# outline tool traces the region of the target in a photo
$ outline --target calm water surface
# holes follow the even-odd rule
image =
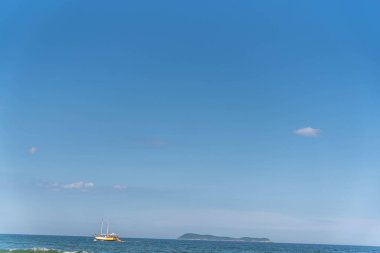
[[[371,253],[380,252],[380,247],[350,246],[324,245],[294,244],[282,244],[278,243],[268,244],[261,244],[234,242],[217,242],[195,241],[166,240],[152,239],[140,239],[122,238],[127,242],[123,243],[103,242],[94,242],[91,237],[57,236],[21,235],[0,235],[0,253],[75,253],[121,253],[125,252],[138,253],[158,252],[167,253],[217,253],[221,252],[230,253],[323,253]]]

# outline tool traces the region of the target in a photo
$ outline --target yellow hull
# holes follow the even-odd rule
[[[118,241],[118,238],[114,237],[108,237],[98,236],[93,237],[96,239],[94,240],[103,241]]]

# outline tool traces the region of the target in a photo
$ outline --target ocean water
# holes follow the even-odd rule
[[[143,239],[121,238],[127,242],[122,243],[108,242],[94,242],[91,237],[63,236],[20,235],[0,235],[0,253],[125,253],[146,253],[150,252],[173,253],[218,253],[222,252],[229,253],[323,253],[371,253],[380,252],[380,247],[328,245],[296,244],[287,244],[277,243],[266,244],[233,242],[219,242],[197,241],[166,240],[154,239]]]

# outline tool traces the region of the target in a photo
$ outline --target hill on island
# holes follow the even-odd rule
[[[243,242],[263,243],[269,243],[273,242],[270,239],[266,238],[258,238],[246,237],[236,238],[220,236],[207,235],[203,235],[192,233],[187,233],[176,239],[181,240],[195,240],[214,241],[224,241]]]

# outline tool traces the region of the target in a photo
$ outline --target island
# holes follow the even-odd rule
[[[271,239],[265,238],[258,238],[246,237],[236,238],[220,236],[207,235],[203,235],[192,233],[187,233],[176,239],[181,240],[193,240],[212,241],[222,241],[239,242],[243,242],[262,243],[272,243]]]

